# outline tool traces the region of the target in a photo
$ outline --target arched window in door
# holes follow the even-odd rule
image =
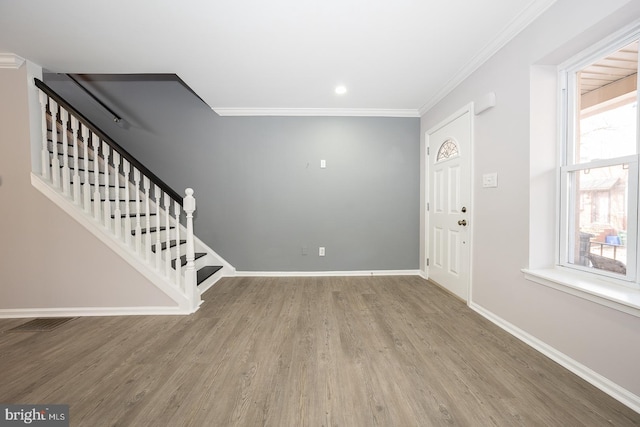
[[[454,140],[448,137],[442,144],[439,149],[437,153],[436,161],[439,162],[443,161],[459,156],[458,146]]]

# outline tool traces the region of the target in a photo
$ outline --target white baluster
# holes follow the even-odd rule
[[[121,238],[122,228],[120,202],[120,177],[121,179],[120,170],[120,154],[114,150],[113,153],[114,178],[115,184],[115,199],[114,220],[115,234],[117,239],[120,240]]]
[[[51,162],[52,182],[54,187],[59,188],[60,186],[60,167],[58,155],[57,139],[57,115],[58,107],[56,101],[50,98],[50,106],[52,129],[51,133],[52,137],[52,158]]]
[[[176,201],[174,201],[175,225],[175,238],[178,243],[180,240],[180,204]],[[181,286],[181,252],[178,248],[177,253],[177,257],[175,267],[176,272],[175,273],[175,283],[177,287],[184,290]]]
[[[151,226],[150,217],[150,196],[149,192],[150,188],[150,182],[148,177],[144,176],[143,179],[144,196],[145,208],[146,220],[145,225],[146,229],[145,244],[145,260],[150,263],[151,261],[151,248],[152,244],[151,241],[150,224]],[[157,251],[161,248],[156,248]],[[158,207],[156,207],[156,213],[157,211]]]
[[[94,200],[94,219],[100,222],[101,218],[101,197],[99,189],[99,148],[100,142],[98,137],[95,133],[91,132],[91,139],[93,151],[94,180],[94,190],[93,194]]]
[[[130,168],[130,163],[125,159],[123,159],[124,185],[125,183],[125,196],[124,198],[126,202],[125,205],[125,223],[124,232],[125,242],[127,246],[131,246],[131,223],[133,219],[131,216],[130,207],[130,184],[129,180]]]
[[[66,196],[71,196],[70,187],[70,172],[68,158],[69,160],[69,153],[68,148],[69,144],[68,139],[68,126],[69,114],[62,106],[60,107],[61,113],[61,123],[62,121],[61,129],[62,133],[63,153],[62,180],[62,184],[63,194]]]
[[[160,228],[161,222],[160,215],[156,214],[155,220],[156,226],[156,240],[155,245],[156,249],[155,256],[155,265],[157,270],[160,271],[161,269],[161,251],[157,249],[161,247],[161,237]],[[156,213],[158,213],[161,203],[162,193],[157,185],[154,185],[154,194],[156,209]]]
[[[138,254],[142,255],[141,227],[140,208],[139,192],[140,186],[140,171],[134,167],[134,181],[136,190],[134,195],[135,199],[135,207],[136,223],[134,231],[135,233],[135,250]],[[161,248],[156,248],[157,251]]]
[[[195,253],[193,231],[193,213],[196,208],[196,202],[193,196],[194,191],[190,187],[185,190],[186,195],[183,201],[183,206],[186,216],[186,227],[187,231],[186,242],[186,255],[185,278],[185,291],[192,301],[193,305],[199,300],[199,292],[197,288],[197,274],[195,268]]]
[[[41,92],[39,94],[39,98],[41,109],[41,124],[42,138],[41,161],[41,176],[48,180],[50,177],[50,158],[48,148],[48,140],[47,117],[47,105],[48,97],[45,93]]]
[[[79,149],[78,132],[79,124],[78,119],[73,115],[71,118],[72,139],[73,145],[73,185],[72,183],[73,191],[73,199],[75,204],[80,204],[80,191],[81,187],[79,173]]]
[[[83,174],[84,178],[83,183],[83,203],[84,211],[90,214],[91,210],[91,202],[90,181],[89,174],[90,166],[89,153],[88,149],[89,145],[89,129],[83,125],[81,131],[83,142]]]
[[[107,230],[111,231],[111,205],[110,194],[109,171],[109,167],[110,147],[104,140],[102,143],[102,150],[104,162],[103,170],[104,168],[104,180],[103,178],[104,186],[105,199],[104,204],[104,224]]]
[[[164,201],[165,219],[166,237],[167,245],[169,245],[171,240],[170,225],[170,197],[164,192]],[[165,276],[170,279],[171,261],[172,260],[171,251],[167,251],[165,259]],[[176,240],[176,253],[179,255],[180,242]]]

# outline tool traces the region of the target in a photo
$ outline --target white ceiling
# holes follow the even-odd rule
[[[26,1],[0,0],[0,52],[10,52],[32,61],[51,71],[73,73],[175,73],[220,114],[347,115],[414,116],[424,113],[465,77],[551,5],[555,0],[198,0],[175,1],[155,0],[32,0]],[[347,94],[338,97],[333,90],[340,83],[348,88]]]

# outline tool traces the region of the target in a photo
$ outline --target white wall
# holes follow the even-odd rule
[[[171,307],[176,305],[173,301],[39,192],[30,185],[31,166],[27,68],[24,64],[19,70],[0,68],[0,317],[13,313],[47,313],[47,309],[117,308],[140,307]]]
[[[530,199],[530,170],[535,174],[550,173],[530,164],[530,151],[537,153],[538,147],[531,144],[555,144],[555,117],[554,93],[542,93],[530,98],[532,78],[536,79],[533,89],[544,88],[555,90],[549,83],[549,65],[556,65],[587,46],[640,16],[640,1],[559,0],[556,4],[422,117],[421,126],[423,142],[425,132],[464,105],[489,92],[495,92],[497,100],[495,108],[475,117],[474,180],[473,224],[474,228],[472,281],[473,285],[473,302],[584,366],[636,395],[640,395],[640,318],[629,315],[525,280],[521,270],[529,265]],[[480,187],[482,174],[498,172],[499,187],[486,189]],[[554,191],[545,193],[536,185],[533,202],[552,206]],[[532,124],[530,104],[550,101],[548,114],[540,118],[535,114]],[[533,258],[536,263],[548,261],[553,254],[535,254]],[[552,235],[532,246],[538,250],[554,240]],[[544,145],[539,148],[554,155],[554,145]],[[547,217],[533,219],[548,222],[554,218],[552,211]],[[551,129],[537,128],[542,123],[550,123]]]

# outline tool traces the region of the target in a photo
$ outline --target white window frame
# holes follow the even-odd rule
[[[635,41],[640,39],[640,25],[590,49],[582,52],[559,66],[560,109],[560,137],[558,178],[559,209],[560,207],[558,230],[559,244],[558,265],[598,276],[602,276],[619,284],[640,290],[640,276],[637,272],[637,266],[640,265],[638,245],[640,238],[638,234],[638,184],[640,179],[638,164],[640,157],[640,128],[636,136],[636,154],[620,157],[593,161],[586,163],[576,163],[573,155],[575,151],[576,133],[575,127],[577,114],[576,108],[577,88],[576,76],[577,72],[602,58]],[[574,229],[572,219],[574,211],[570,204],[571,189],[567,177],[572,172],[603,167],[621,165],[627,165],[629,176],[628,184],[627,241],[627,274],[623,275],[579,265],[569,262],[569,248],[573,246],[573,237],[570,231]],[[639,97],[640,90],[637,90],[636,101]],[[636,125],[640,127],[640,116]]]
[[[640,299],[639,272],[633,282],[613,277],[563,266],[560,261],[560,225],[562,221],[560,203],[563,196],[561,190],[561,168],[565,163],[564,142],[568,131],[567,114],[567,74],[560,71],[578,68],[580,64],[587,65],[636,39],[640,34],[640,19],[636,19],[633,23],[602,39],[591,47],[552,70],[543,65],[533,65],[532,70],[532,87],[536,92],[531,105],[532,143],[543,144],[539,147],[531,147],[530,189],[532,197],[530,204],[530,250],[528,267],[522,269],[525,279],[535,283],[640,318]],[[550,200],[545,197],[555,189],[556,193]],[[640,270],[640,264],[636,256],[636,265]],[[555,148],[550,147],[553,140]],[[555,161],[548,161],[552,156]]]

